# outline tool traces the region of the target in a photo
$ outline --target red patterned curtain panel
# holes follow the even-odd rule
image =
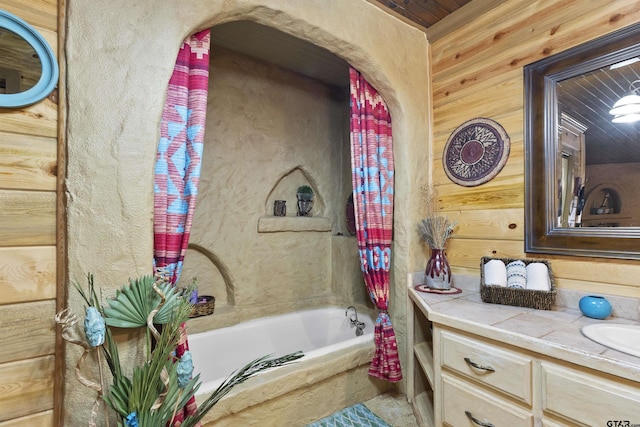
[[[156,162],[154,184],[154,266],[156,270],[163,270],[170,278],[171,282],[175,285],[180,275],[185,254],[187,249],[199,182],[206,116],[209,68],[210,30],[205,30],[186,38],[181,48],[168,86],[166,101],[161,120],[160,138]],[[176,414],[173,426],[179,426],[186,415],[194,414],[197,409],[193,397],[184,409]],[[188,348],[186,332],[183,324],[180,344],[176,350],[176,357],[181,357]]]
[[[398,354],[396,338],[388,312],[389,292],[389,271],[391,263],[391,250],[393,226],[394,166],[391,125],[391,117],[385,102],[377,92],[362,76],[358,71],[350,67],[350,104],[351,108],[350,129],[352,174],[355,215],[360,262],[368,293],[379,312],[376,322],[374,334],[376,352],[369,369],[369,375],[396,383],[403,378]]]

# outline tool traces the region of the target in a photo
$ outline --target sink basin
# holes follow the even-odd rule
[[[582,333],[588,338],[598,343],[610,348],[638,357],[640,357],[640,325],[635,325],[608,323],[598,323],[585,326],[582,329]]]

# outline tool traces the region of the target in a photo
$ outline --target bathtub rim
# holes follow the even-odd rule
[[[194,328],[196,330],[191,330],[189,327],[190,323],[186,323],[189,331],[189,336],[192,336],[216,331],[227,328],[231,328],[238,325],[254,323],[271,319],[283,316],[287,316],[306,312],[327,309],[334,309],[346,311],[348,306],[343,307],[335,304],[328,304],[326,305],[316,306],[303,308],[299,308],[294,311],[270,314],[267,315],[240,320],[235,323],[227,324],[226,323],[218,327],[206,329]],[[367,316],[371,321],[372,328],[375,327],[377,311],[368,307],[355,305],[359,315],[363,314]],[[193,322],[199,319],[205,319],[206,315],[198,318],[190,319],[187,322]]]
[[[222,399],[216,404],[202,420],[203,424],[219,420],[248,408],[280,397],[295,390],[310,386],[315,383],[323,381],[342,372],[348,371],[370,363],[375,354],[375,346],[372,342],[360,343],[337,354],[329,353],[307,360],[301,359],[289,365],[270,371],[261,373],[246,382],[235,387]],[[211,393],[196,395],[196,401],[199,406]],[[373,377],[368,377],[373,381],[383,381]],[[336,366],[340,366],[339,370],[331,368]],[[299,375],[302,370],[306,375]]]
[[[341,341],[309,351],[304,352],[304,357],[295,362],[294,365],[313,360],[320,357],[354,347],[373,345],[374,339],[375,318],[369,312],[361,313],[367,316],[366,321],[366,325],[370,328],[367,332],[361,336],[356,336],[354,328],[354,334],[351,338]],[[329,309],[342,312],[343,308],[335,305],[330,306],[314,307],[287,313],[271,315],[249,320],[233,325],[201,332],[196,335],[205,335],[208,333],[215,333],[219,331],[241,325],[249,326],[266,320],[289,316],[293,316],[300,313],[315,311],[321,311]],[[209,396],[231,373],[230,371],[226,376],[220,377],[206,382],[202,381],[196,396]],[[278,371],[289,367],[288,365],[283,367],[276,368],[260,373],[258,376],[269,374],[273,371]],[[275,357],[282,356],[285,354],[266,354],[263,356]],[[191,334],[193,339],[195,334]],[[306,362],[304,366],[309,365]],[[238,370],[241,366],[236,367]],[[198,373],[197,369],[194,374]]]
[[[338,303],[321,299],[310,305],[292,306],[284,305],[274,313],[265,314],[252,307],[251,309],[234,306],[225,306],[217,307],[212,315],[198,317],[189,319],[186,324],[189,336],[234,326],[243,322],[249,322],[258,319],[262,319],[274,317],[296,312],[327,308],[338,308],[346,311],[348,305],[354,305],[359,313],[364,313],[371,317],[374,325],[379,312],[373,306],[359,303]],[[212,322],[216,322],[216,326],[212,328]]]

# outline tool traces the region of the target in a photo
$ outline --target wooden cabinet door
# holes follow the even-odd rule
[[[488,425],[510,427],[533,427],[533,414],[474,385],[446,373],[442,373],[441,382],[443,389],[443,397],[442,420],[445,425],[455,427],[461,426]]]

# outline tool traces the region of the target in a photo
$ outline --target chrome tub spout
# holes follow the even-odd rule
[[[356,328],[356,336],[360,336],[363,335],[363,331],[366,325],[358,320],[358,316],[356,308],[354,306],[350,306],[346,308],[345,316],[348,317],[351,325]],[[352,309],[353,313],[350,317],[349,315],[349,311]]]

